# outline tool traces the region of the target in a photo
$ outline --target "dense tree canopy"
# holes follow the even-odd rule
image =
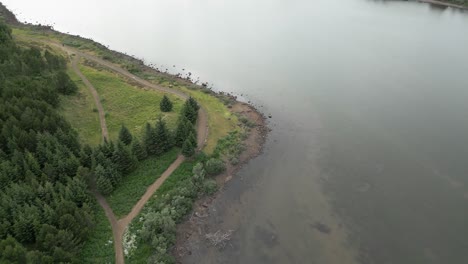
[[[72,95],[76,90],[76,86],[65,72],[65,59],[48,51],[43,52],[37,48],[21,48],[14,43],[10,29],[5,24],[0,23],[0,206],[0,262],[35,263],[70,262],[76,261],[76,255],[93,224],[92,201],[87,190],[87,174],[85,168],[91,165],[89,148],[81,149],[76,133],[56,110],[59,103],[59,93]]]

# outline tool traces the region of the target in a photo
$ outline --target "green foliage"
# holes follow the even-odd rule
[[[141,230],[138,243],[138,247],[128,261],[132,263],[140,263],[148,260],[164,263],[174,263],[169,250],[172,246],[174,242],[175,231],[171,227],[173,222],[180,223],[184,218],[192,209],[193,201],[202,193],[212,193],[217,189],[215,181],[204,181],[205,173],[202,163],[198,160],[188,160],[181,164],[156,192],[153,199],[149,201],[143,210],[141,219],[133,222],[130,228],[133,232],[139,232],[135,230]],[[155,223],[170,228],[161,228],[155,227]],[[156,213],[158,216],[159,223],[155,221]],[[204,158],[198,155],[194,158]],[[164,220],[164,224],[160,224]]]
[[[193,124],[195,124],[196,120],[197,120],[199,107],[197,102],[191,97],[184,103],[184,104],[182,108],[181,113],[188,120]]]
[[[194,150],[197,146],[197,140],[194,133],[191,131],[190,131],[188,136],[187,139],[194,148]]]
[[[102,175],[98,175],[96,178],[96,183],[97,189],[101,194],[106,195],[110,194],[113,190],[113,187],[111,182],[109,179]]]
[[[145,128],[145,132],[143,137],[144,139],[144,144],[148,155],[156,155],[158,150],[157,142],[157,138],[155,129],[148,123],[147,123]]]
[[[223,155],[225,155],[231,160],[237,160],[239,155],[240,155],[245,148],[245,147],[242,143],[242,135],[243,133],[237,130],[229,132],[227,136],[222,138],[218,141],[217,145],[213,154],[214,157],[219,157]]]
[[[168,112],[172,111],[173,107],[173,105],[169,98],[165,95],[164,94],[163,98],[160,103],[160,110],[163,112]]]
[[[223,172],[226,168],[224,163],[221,159],[211,158],[206,162],[205,167],[207,174],[211,176],[219,174]]]
[[[122,126],[119,132],[119,140],[125,144],[126,145],[130,145],[132,142],[133,137],[128,129],[125,125],[122,125]]]
[[[138,161],[136,157],[131,151],[129,147],[124,145],[122,142],[118,142],[117,146],[115,150],[112,155],[112,160],[116,166],[119,171],[123,174],[127,174],[134,170],[137,167]]]
[[[8,236],[7,238],[1,241],[0,242],[0,263],[18,263],[18,264],[27,262],[26,261],[26,252],[25,248],[12,237]]]
[[[72,81],[65,71],[61,70],[56,73],[56,85],[57,91],[65,95],[69,95],[74,94],[77,92],[78,88],[76,84]]]
[[[180,115],[175,133],[174,140],[174,144],[179,147],[182,147],[183,144],[188,135],[188,132],[187,123],[189,123],[188,119],[183,115]]]
[[[92,218],[91,200],[87,190],[87,167],[93,164],[88,149],[81,149],[76,133],[69,124],[57,111],[59,104],[59,93],[72,93],[75,89],[64,71],[64,60],[47,51],[42,56],[42,51],[36,47],[22,48],[16,45],[12,38],[10,29],[0,21],[0,158],[0,263],[66,263],[77,262],[77,253],[90,232],[93,223]]]
[[[198,189],[202,189],[201,188],[204,182],[206,174],[206,172],[202,163],[199,163],[194,166],[192,171],[193,177],[193,182],[195,186],[197,186]]]
[[[193,156],[195,152],[195,148],[191,143],[190,139],[186,139],[184,142],[182,149],[182,153],[185,157],[189,157]]]
[[[156,144],[155,155],[159,155],[165,152],[171,148],[172,146],[172,142],[170,133],[167,128],[166,125],[165,121],[160,118],[156,124],[155,133],[156,140]]]
[[[208,194],[206,195],[211,195],[215,193],[218,189],[217,182],[211,179],[210,180],[206,180],[203,184],[203,193]]]
[[[140,142],[136,137],[133,141],[132,146],[132,151],[133,155],[135,155],[140,162],[148,157],[147,151],[146,153],[146,148],[143,147]]]
[[[136,170],[122,178],[110,196],[106,197],[109,204],[117,216],[122,216],[128,214],[132,208],[138,201],[145,192],[148,187],[175,161],[179,153],[179,149],[172,149],[162,155],[157,157],[154,156],[140,162]]]

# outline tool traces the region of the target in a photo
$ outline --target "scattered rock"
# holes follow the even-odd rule
[[[327,234],[331,233],[331,228],[324,224],[320,222],[315,222],[315,223],[311,225],[311,227],[316,229],[317,230],[322,233]]]

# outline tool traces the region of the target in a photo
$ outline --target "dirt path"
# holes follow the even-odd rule
[[[104,197],[98,191],[92,190],[98,202],[103,209],[111,225],[114,241],[115,259],[115,263],[120,264],[124,264],[125,260],[123,248],[123,235],[128,226],[131,222],[140,212],[148,200],[152,197],[154,193],[164,182],[180,165],[186,158],[180,154],[177,159],[173,162],[153,184],[148,187],[146,192],[134,206],[129,214],[118,220]],[[160,91],[174,94],[187,100],[189,96],[180,91],[158,86],[140,78],[123,69],[118,66],[88,54],[54,43],[47,43],[65,50],[70,55],[75,53],[75,58],[72,59],[72,65],[73,69],[79,76],[92,93],[99,113],[101,128],[103,138],[108,139],[108,133],[105,118],[105,114],[98,94],[96,90],[93,86],[81,72],[77,64],[81,56],[95,62],[131,79],[147,87]],[[208,132],[208,118],[205,110],[202,106],[198,112],[197,129],[197,141],[198,145],[197,150],[201,150],[206,143]]]
[[[83,81],[84,83],[92,93],[98,112],[99,116],[100,124],[102,135],[104,140],[108,140],[108,132],[105,117],[105,113],[98,93],[96,89],[82,73],[79,69],[78,64],[80,57],[80,56],[76,55],[72,60],[72,68]]]

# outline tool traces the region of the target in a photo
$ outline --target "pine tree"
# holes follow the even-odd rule
[[[163,112],[168,112],[172,111],[173,105],[169,98],[165,95],[164,94],[162,101],[160,103],[160,110]]]
[[[92,149],[89,145],[85,145],[81,151],[80,154],[80,164],[84,166],[90,168],[92,167],[92,153],[93,153]]]
[[[139,161],[146,159],[148,155],[147,154],[146,150],[141,144],[137,138],[136,137],[133,141],[132,147],[132,151],[133,155],[135,155]]]
[[[197,140],[193,133],[191,131],[189,135],[187,138],[190,142],[191,145],[195,148],[197,148]]]
[[[156,155],[157,153],[157,142],[155,129],[148,123],[147,123],[145,128],[144,139],[144,146],[148,155]]]
[[[156,125],[155,133],[157,145],[156,146],[156,155],[160,155],[168,150],[172,147],[171,145],[170,134],[166,126],[166,125],[165,121],[160,118],[159,119]]]
[[[65,72],[66,71],[61,70],[57,72],[56,77],[56,85],[57,91],[63,94],[68,95],[76,93],[78,89],[76,85]]]
[[[101,194],[106,195],[110,194],[113,190],[112,184],[110,180],[105,177],[101,176],[102,177],[98,177],[96,180],[97,189]]]
[[[195,151],[194,148],[191,143],[189,139],[186,139],[184,142],[182,149],[182,153],[185,157],[189,157],[193,156]]]
[[[200,107],[197,102],[193,97],[189,97],[188,101],[187,99],[189,105],[195,110],[196,113],[198,111]]]
[[[129,149],[127,146],[126,146],[121,142],[119,142],[114,152],[112,160],[116,166],[119,171],[123,174],[127,174],[135,169],[137,165],[138,160],[137,159]]]
[[[183,115],[194,125],[197,119],[197,112],[189,102],[188,99],[183,106],[181,113]]]
[[[184,142],[188,135],[187,131],[188,131],[187,125],[188,123],[191,127],[192,125],[184,115],[180,115],[177,126],[175,134],[174,141],[175,145],[179,147],[182,147]]]
[[[119,140],[123,142],[126,145],[130,145],[132,141],[133,137],[128,129],[125,125],[122,125],[120,130],[119,133]]]

